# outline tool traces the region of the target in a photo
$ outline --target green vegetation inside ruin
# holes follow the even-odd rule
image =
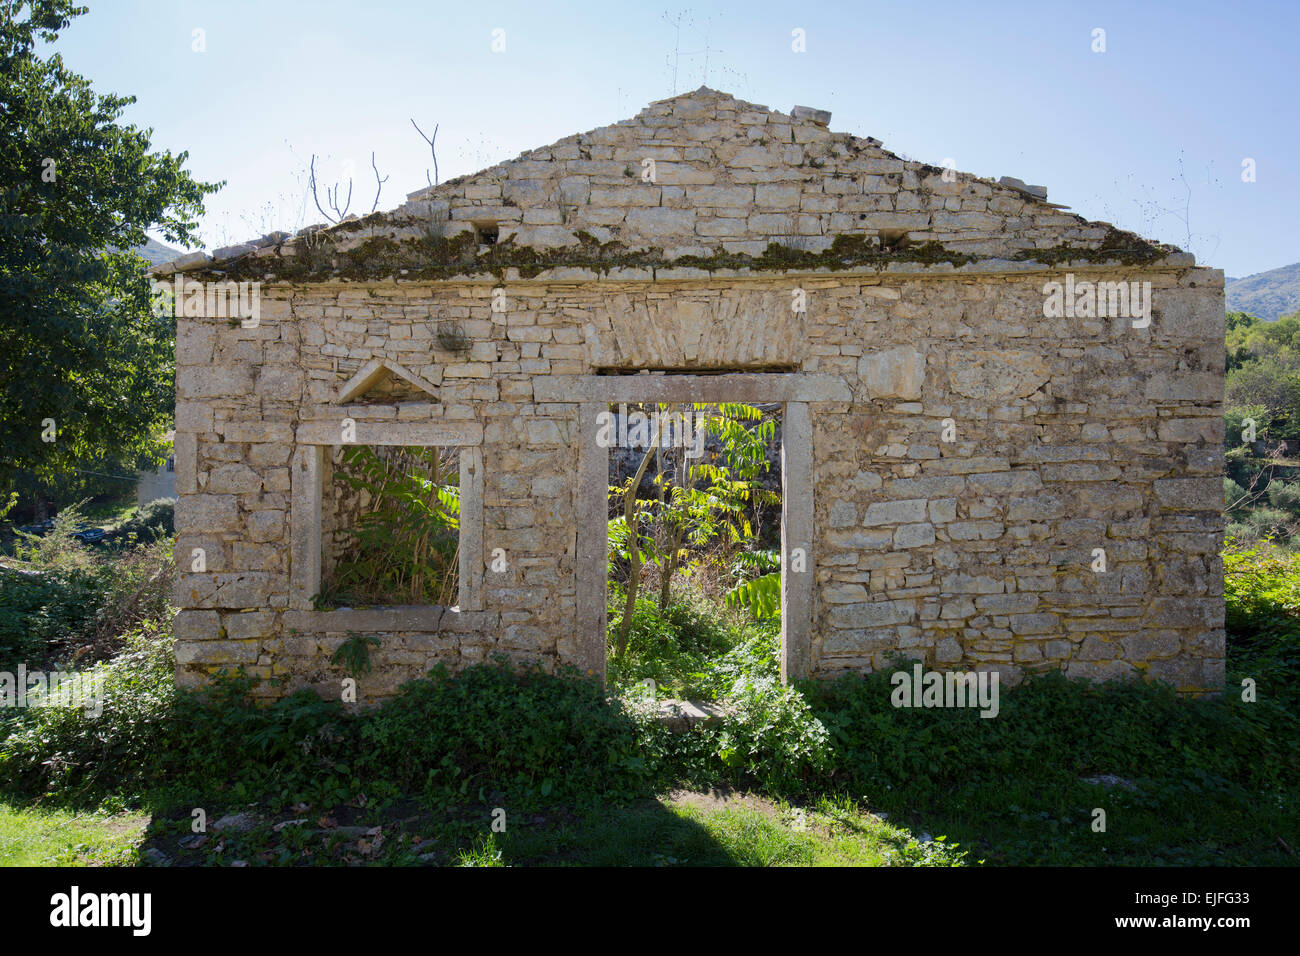
[[[356,516],[355,523],[343,530],[340,554],[324,580],[315,604],[320,608],[404,605],[449,606],[455,604],[458,582],[460,504],[456,460],[437,447],[346,446],[334,473],[333,492],[366,502],[366,510]]]
[[[740,610],[733,639],[706,626],[690,643],[702,672],[749,639],[744,623],[772,624],[780,605],[780,479],[770,466],[780,453],[776,433],[779,415],[745,403],[624,405],[629,430],[634,415],[673,431],[662,446],[658,434],[643,433],[644,452],[638,450],[624,477],[609,487],[607,575],[607,598],[613,606],[609,619],[607,654],[610,684],[624,689],[641,680],[664,677],[654,662],[666,651],[659,645],[663,628],[633,627],[646,574],[652,567],[658,610],[666,615],[676,596],[689,593],[718,610],[728,607]],[[772,674],[776,674],[776,653],[770,641],[763,642]],[[706,694],[711,698],[724,695],[730,683],[724,678]],[[666,685],[668,692],[692,695],[696,692]],[[703,612],[698,621],[714,616]]]

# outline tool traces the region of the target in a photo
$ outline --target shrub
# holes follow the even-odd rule
[[[579,799],[636,794],[653,771],[638,743],[637,726],[619,701],[606,701],[597,683],[572,675],[554,676],[497,663],[472,666],[454,679],[439,671],[405,686],[397,697],[371,710],[348,714],[338,700],[324,700],[307,689],[263,707],[248,699],[253,681],[228,674],[203,693],[173,688],[171,641],[161,629],[134,635],[127,653],[93,670],[104,678],[105,704],[98,717],[74,708],[35,708],[11,713],[0,750],[0,777],[15,792],[89,801],[108,793],[141,794],[148,790],[194,795],[219,793],[231,803],[259,800],[271,804],[305,800],[327,805],[361,794],[390,797],[414,790],[436,798],[459,799],[503,792],[520,799]]]
[[[16,559],[26,568],[34,571],[61,574],[95,567],[98,563],[94,554],[76,539],[75,534],[86,522],[80,505],[71,505],[52,518],[50,530],[42,536],[18,532],[14,545]]]
[[[1057,672],[1034,676],[1014,690],[1002,693],[998,719],[981,719],[976,710],[896,709],[891,704],[888,672],[847,677],[831,685],[809,687],[814,711],[831,733],[838,781],[879,801],[889,789],[905,790],[913,806],[928,806],[943,796],[959,793],[977,780],[1016,779],[1026,767],[1034,767],[1037,781],[1073,784],[1081,774],[1129,772],[1146,777],[1210,780],[1267,790],[1292,786],[1300,779],[1295,719],[1280,707],[1245,706],[1237,697],[1185,699],[1167,685],[1117,680],[1103,684],[1067,679]]]
[[[91,644],[91,659],[99,659],[113,652],[120,645],[121,637],[150,622],[169,620],[175,612],[170,603],[175,571],[172,536],[165,536],[118,554],[113,560],[100,564],[108,571],[103,575],[104,589],[95,611],[93,631],[89,636]]]
[[[1224,537],[1226,542],[1244,545],[1259,539],[1251,527],[1240,522],[1233,521],[1226,524]]]
[[[1224,503],[1225,509],[1243,500],[1247,494],[1244,488],[1231,478],[1226,477],[1223,479],[1224,499]],[[1235,511],[1242,506],[1238,505]]]
[[[169,640],[161,639],[158,629],[144,628],[126,638],[126,650],[113,660],[81,672],[99,682],[102,708],[97,715],[82,707],[34,707],[10,711],[0,723],[0,732],[7,732],[0,746],[0,778],[15,791],[32,794],[57,794],[67,798],[102,792],[128,793],[150,781],[162,738],[161,733],[172,707],[174,663]]]
[[[425,678],[407,684],[398,697],[363,717],[360,730],[361,747],[357,762],[364,775],[387,779],[397,786],[467,796],[496,790],[549,799],[629,795],[652,771],[639,747],[635,723],[618,700],[607,701],[599,685],[570,672],[555,677],[532,669],[514,669],[504,662],[471,666],[452,679],[439,668]]]
[[[740,771],[740,781],[751,781],[768,790],[787,793],[800,792],[819,782],[831,768],[829,738],[826,728],[815,715],[802,693],[793,687],[781,685],[776,677],[764,677],[756,679],[743,679],[734,686],[728,698],[731,711],[719,730],[716,743],[718,757],[726,767]]]
[[[739,630],[739,639],[724,655],[709,662],[702,684],[706,694],[716,699],[730,695],[738,685],[755,680],[770,679],[779,680],[779,648],[780,638],[779,625],[771,623],[755,623]]]
[[[1273,481],[1268,488],[1268,497],[1270,504],[1287,512],[1293,521],[1300,514],[1300,483],[1286,483],[1279,481]]]
[[[1252,509],[1245,514],[1243,520],[1246,525],[1255,536],[1263,538],[1284,535],[1288,530],[1293,521],[1292,517],[1285,512],[1275,508],[1265,506]]]
[[[626,688],[651,678],[665,694],[694,699],[715,699],[725,695],[740,676],[758,677],[776,674],[779,625],[774,622],[755,622],[744,612],[730,611],[684,588],[667,608],[661,609],[651,599],[637,599],[624,659],[609,658],[609,682],[617,688]],[[612,595],[608,647],[613,648],[623,601],[617,590]]]
[[[76,644],[93,632],[95,617],[111,592],[114,567],[100,560],[72,536],[83,522],[79,509],[73,505],[54,518],[52,529],[42,537],[20,533],[15,541],[16,568],[0,567],[0,664],[7,670],[20,661],[33,665],[47,661],[61,644]]]
[[[30,664],[48,659],[61,640],[76,641],[79,637],[92,631],[96,614],[109,590],[108,573],[97,569],[72,568],[61,572],[46,572],[0,567],[0,670],[12,670],[19,661]]]
[[[1225,613],[1230,669],[1230,682],[1239,685],[1242,678],[1251,677],[1259,684],[1262,699],[1278,698],[1285,702],[1293,714],[1300,714],[1300,616],[1300,556],[1277,547],[1263,546],[1253,549],[1230,549],[1224,552]]]
[[[175,499],[165,498],[152,501],[140,507],[128,518],[112,530],[112,540],[119,545],[143,544],[174,535],[174,513]]]
[[[72,536],[83,521],[78,507],[70,507],[55,517],[52,530],[43,537],[20,535],[16,543],[17,568],[0,567],[0,666],[22,661],[31,666],[45,666],[60,661],[79,661],[81,665],[106,658],[121,645],[122,637],[146,622],[161,619],[169,613],[169,592],[174,570],[171,537],[166,537],[110,555],[91,549]],[[170,514],[170,501],[162,500],[144,519],[155,524]]]
[[[757,788],[784,795],[800,795],[826,783],[831,770],[828,733],[798,689],[780,686],[778,678],[765,677],[741,682],[730,689],[724,717],[710,725],[698,725],[685,732],[673,732],[654,719],[654,701],[647,696],[629,695],[629,712],[639,721],[643,750],[649,755],[659,786],[682,785],[701,787],[730,786],[741,788]]]

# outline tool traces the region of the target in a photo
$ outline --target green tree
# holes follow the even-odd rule
[[[42,56],[37,43],[52,44],[72,19],[86,11],[67,0],[0,0],[0,342],[0,495],[13,486],[22,471],[46,478],[91,460],[159,453],[154,443],[173,412],[175,320],[153,313],[144,260],[129,250],[146,242],[146,229],[158,228],[169,242],[191,246],[203,198],[222,184],[196,183],[183,168],[187,153],[150,152],[150,133],[118,122],[134,98],[95,94],[87,80],[67,70],[59,53]]]
[[[1273,356],[1266,358],[1250,361],[1227,374],[1225,389],[1225,397],[1228,407],[1262,406],[1266,409],[1268,425],[1275,437],[1291,437],[1290,423],[1300,415],[1300,372],[1289,369]],[[1259,422],[1260,432],[1264,430],[1264,422]]]
[[[720,440],[720,460],[706,453],[705,460],[695,463],[683,457],[676,472],[681,481],[672,483],[662,470],[655,480],[659,493],[658,514],[666,536],[658,550],[661,571],[659,607],[668,607],[672,577],[681,565],[690,560],[686,544],[700,550],[716,540],[723,548],[719,560],[726,565],[734,546],[750,541],[755,536],[747,513],[756,504],[778,504],[781,496],[765,490],[760,481],[769,468],[768,447],[775,437],[775,423],[754,406],[740,403],[724,403],[718,406],[698,402],[693,407],[697,415],[703,414],[707,432]]]

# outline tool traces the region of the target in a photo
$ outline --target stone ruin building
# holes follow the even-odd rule
[[[633,119],[566,138],[478,173],[415,192],[398,209],[180,259],[153,271],[177,292],[177,682],[195,686],[221,668],[244,667],[270,696],[306,686],[337,695],[342,672],[329,658],[350,633],[377,636],[359,692],[375,701],[440,662],[453,670],[497,654],[604,677],[608,451],[595,440],[599,413],[620,402],[777,402],[782,408],[782,675],[792,680],[883,668],[899,653],[940,669],[997,670],[1006,684],[1045,668],[1096,680],[1140,673],[1190,691],[1219,689],[1224,673],[1221,510],[1224,274],[1195,265],[1193,256],[1070,213],[1018,179],[989,180],[897,157],[875,140],[829,131],[829,113],[798,107],[784,114],[706,88],[649,105]],[[341,444],[454,448],[460,483],[459,577],[454,605],[320,608],[315,599],[330,560],[333,467]],[[214,307],[210,290],[257,282],[255,318]]]

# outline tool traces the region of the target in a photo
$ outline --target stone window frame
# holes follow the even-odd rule
[[[291,464],[291,544],[289,608],[297,628],[315,631],[373,630],[436,631],[456,626],[449,616],[483,611],[483,428],[478,422],[403,422],[355,420],[355,442],[341,442],[341,419],[300,424],[295,433],[296,444]],[[460,543],[457,605],[450,607],[431,605],[393,605],[361,610],[349,609],[325,611],[314,610],[312,599],[320,590],[322,555],[322,484],[326,456],[333,447],[347,444],[422,447],[458,447],[460,466]]]
[[[706,373],[700,374],[633,374],[536,377],[533,396],[537,402],[578,401],[580,450],[575,513],[578,517],[576,576],[579,668],[603,679],[606,671],[607,619],[606,607],[608,522],[582,520],[581,515],[607,514],[609,451],[597,443],[602,413],[617,403],[777,402],[782,405],[781,477],[782,481],[781,538],[782,565],[780,665],[782,683],[809,677],[815,564],[813,551],[814,477],[810,403],[820,401],[851,402],[851,389],[837,376],[811,373]],[[786,573],[793,549],[803,548],[806,568],[799,574]]]

